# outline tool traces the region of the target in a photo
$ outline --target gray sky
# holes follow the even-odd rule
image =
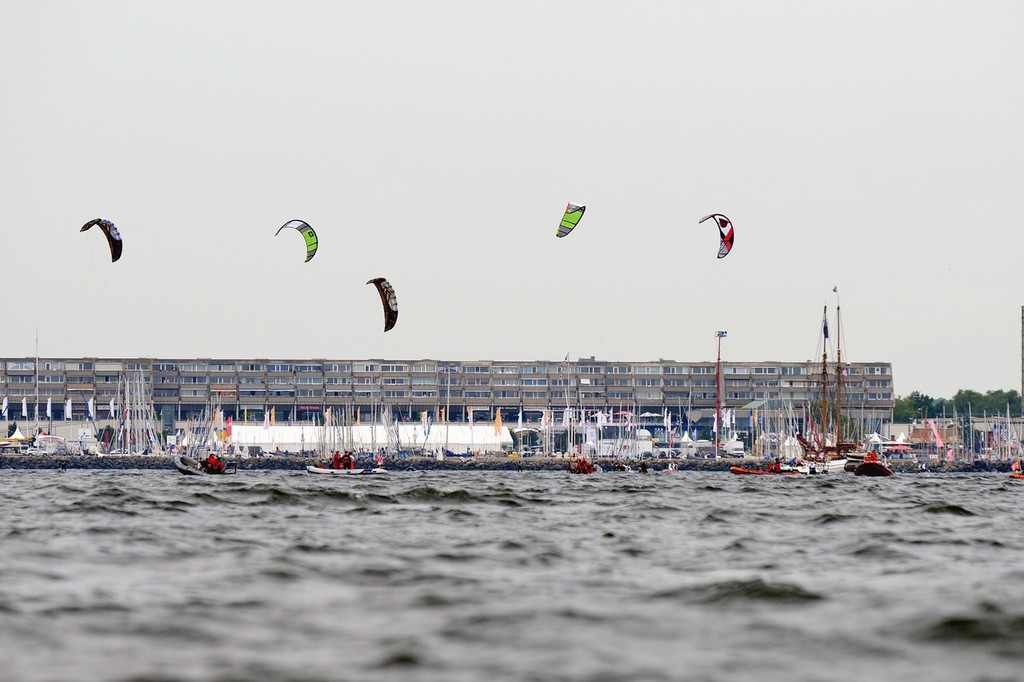
[[[41,355],[183,357],[533,359],[591,356],[609,360],[713,360],[716,329],[726,329],[724,360],[809,360],[815,353],[821,308],[841,294],[845,359],[893,362],[897,395],[916,390],[948,398],[958,389],[1019,389],[1021,372],[1020,202],[1024,160],[1020,66],[1024,63],[1024,2],[852,2],[554,2],[198,2],[13,2],[5,2],[0,23],[0,209],[5,217],[2,277],[7,295],[0,354],[33,355],[37,326]],[[380,275],[393,282],[401,309],[398,326],[384,335],[379,298],[366,281]],[[113,265],[100,233],[78,229],[93,216],[113,219],[124,237],[124,257]],[[736,226],[736,247],[720,261],[715,226],[696,221],[712,211],[727,214]],[[307,264],[300,235],[274,231],[293,217],[305,219],[318,230],[321,251]],[[553,236],[567,201],[588,206],[579,228],[564,240]]]

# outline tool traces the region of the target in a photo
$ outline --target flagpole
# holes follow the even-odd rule
[[[727,335],[727,331],[716,331],[717,343],[716,382],[716,409],[714,441],[715,453],[716,458],[720,456],[720,441],[719,436],[721,429],[721,339]]]

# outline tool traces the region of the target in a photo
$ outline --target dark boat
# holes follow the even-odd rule
[[[877,477],[892,476],[894,472],[878,460],[877,454],[873,452],[869,452],[865,456],[862,462],[857,466],[853,472],[857,476],[868,476]]]

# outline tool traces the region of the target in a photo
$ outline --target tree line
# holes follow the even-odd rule
[[[1009,409],[1009,416],[1021,416],[1021,394],[1015,390],[995,390],[982,393],[971,390],[961,389],[951,399],[943,398],[934,398],[920,392],[915,391],[904,397],[897,397],[894,402],[893,421],[899,423],[910,422],[914,420],[929,417],[951,417],[955,414],[959,416],[970,414],[975,417],[986,415],[1006,415]]]

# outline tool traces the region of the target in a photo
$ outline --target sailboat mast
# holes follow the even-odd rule
[[[38,327],[35,328],[35,361],[33,365],[34,369],[34,394],[35,426],[35,432],[38,433],[39,429],[39,372],[38,331]]]
[[[720,440],[719,436],[721,429],[721,389],[722,385],[721,370],[721,339],[727,335],[727,331],[716,331],[717,343],[716,380],[716,413],[714,429],[714,439],[715,457],[717,458],[720,453],[719,446]]]
[[[836,437],[837,453],[839,450],[839,446],[842,439],[842,404],[841,400],[842,384],[842,369],[841,346],[842,337],[841,324],[841,313],[839,304],[837,302],[836,313],[836,357],[835,372],[836,394]]]
[[[822,331],[823,335],[821,381],[820,430],[821,445],[824,450],[825,447],[825,433],[827,421],[828,385],[828,368],[827,351],[829,338],[827,320],[827,304],[823,308]]]

